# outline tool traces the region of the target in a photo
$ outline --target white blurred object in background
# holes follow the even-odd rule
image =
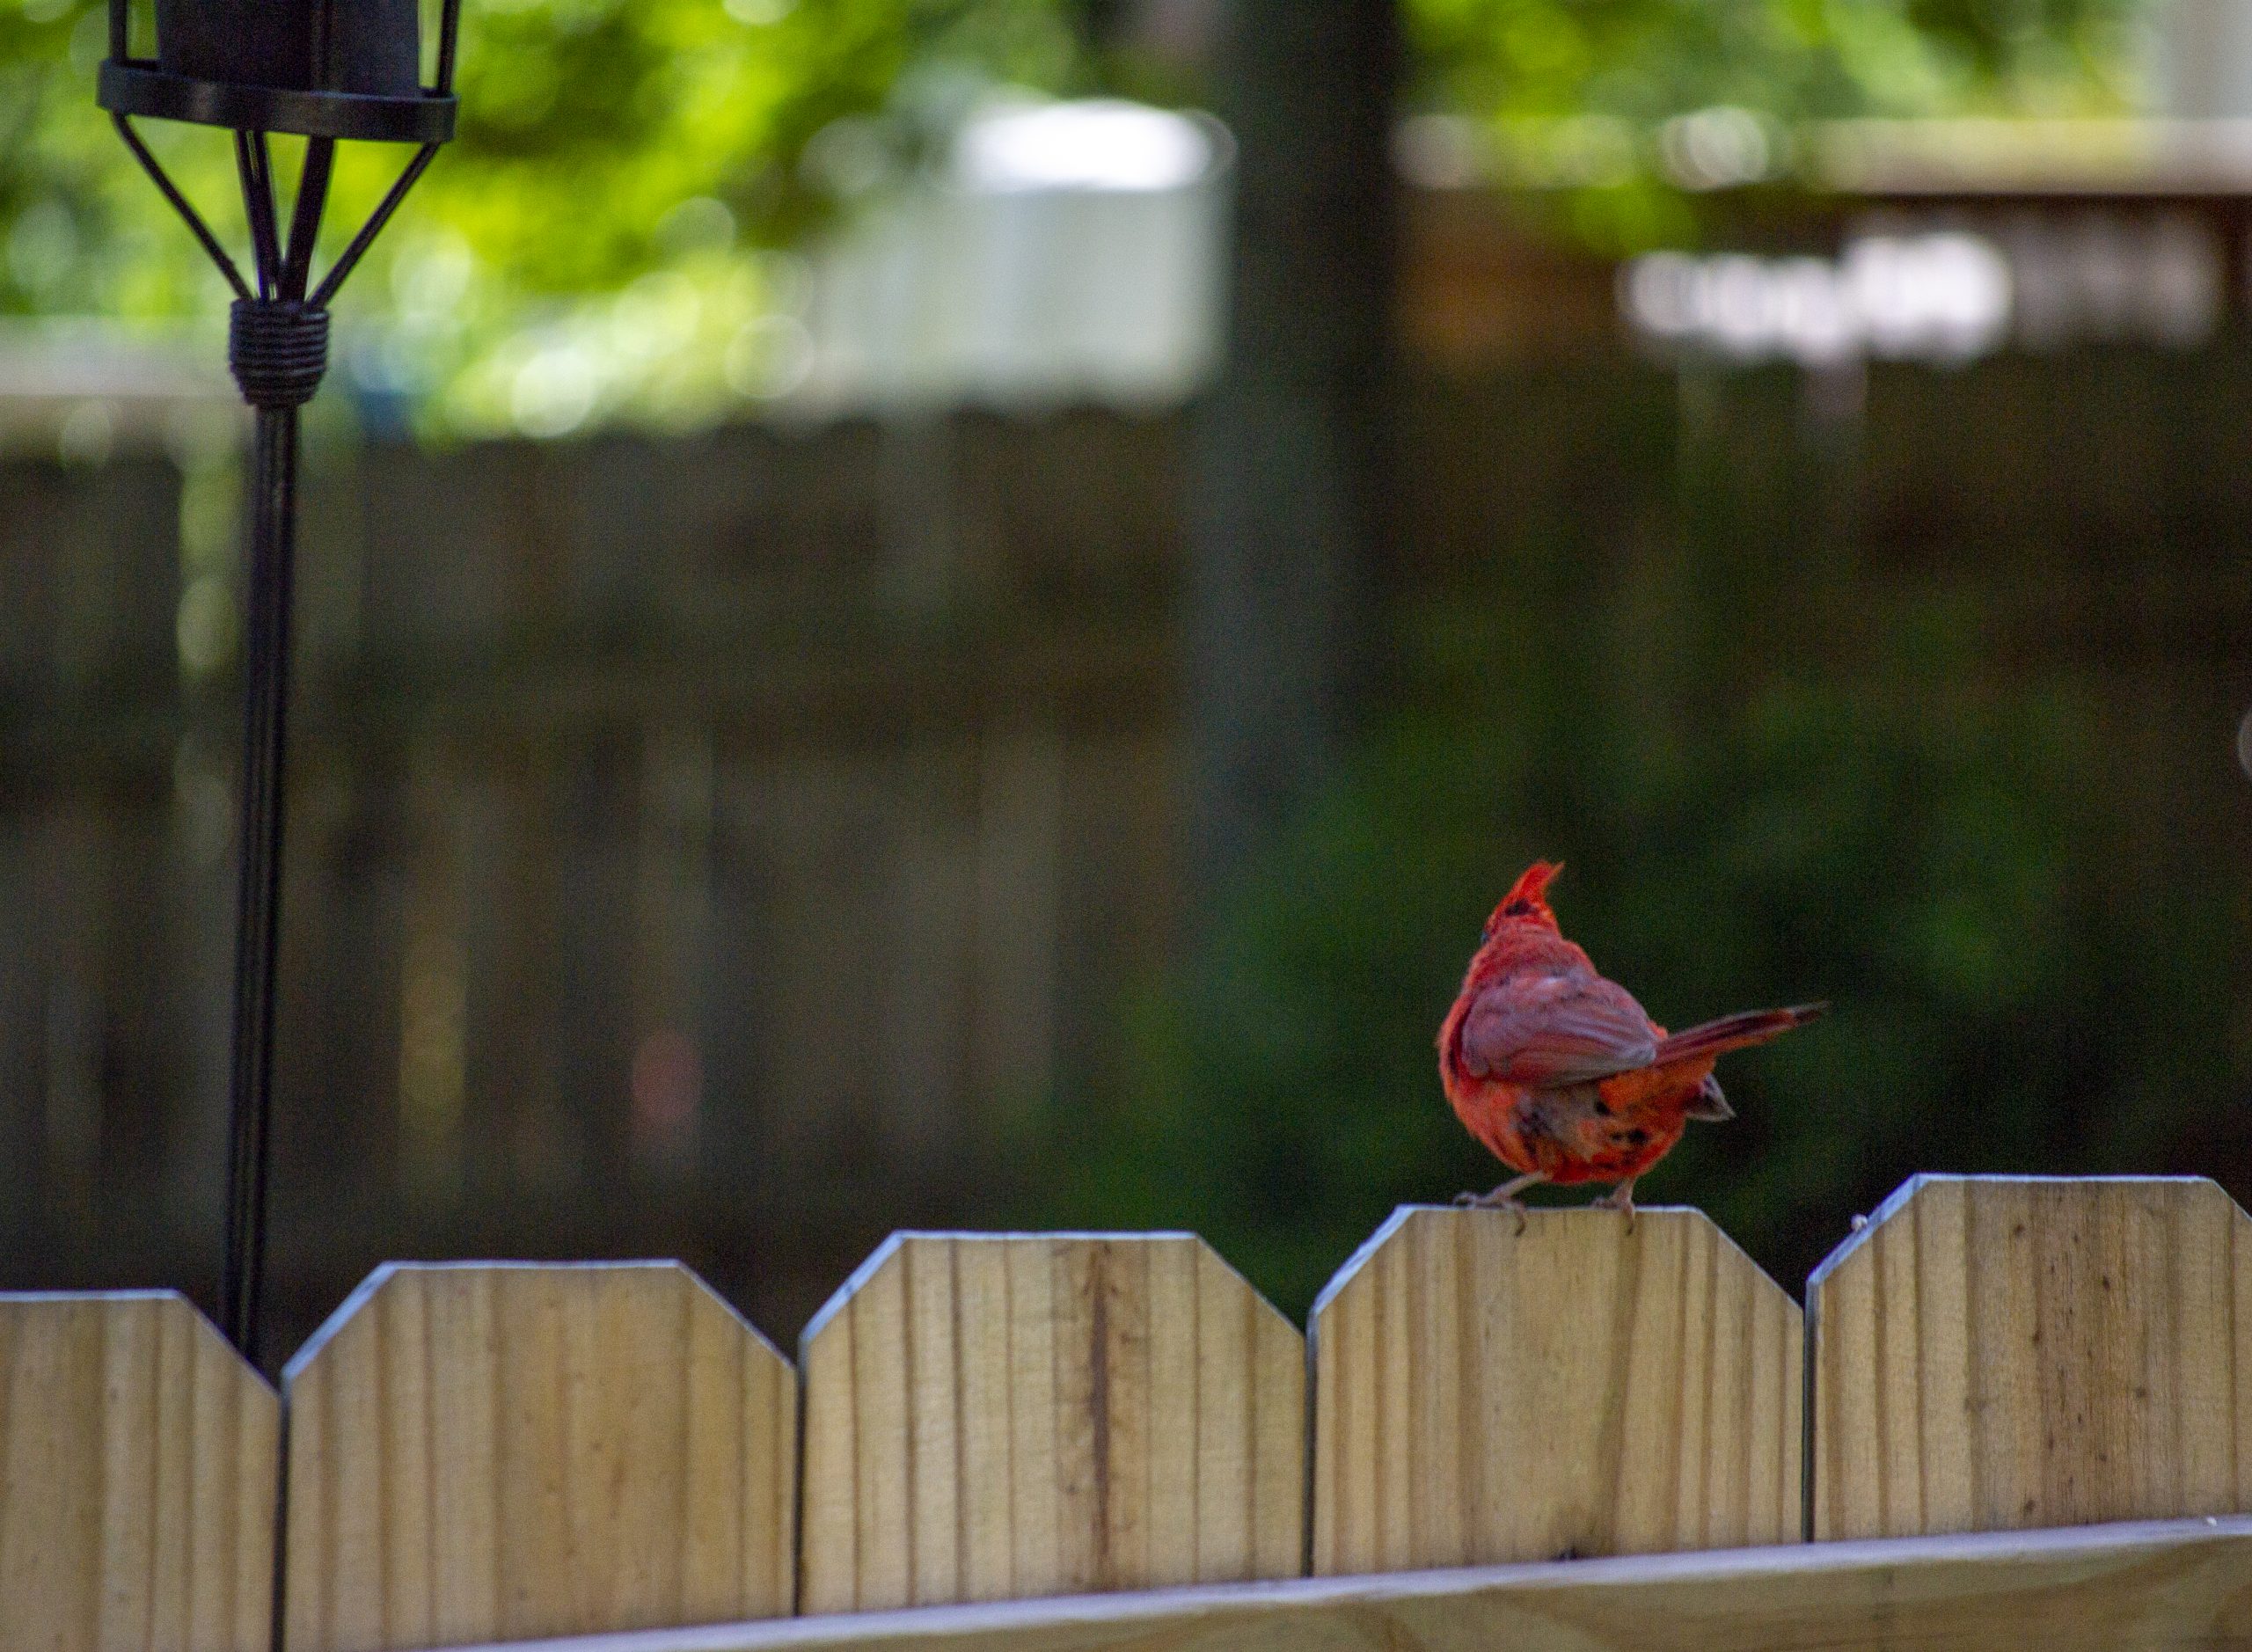
[[[1221,335],[1228,137],[1212,121],[1112,99],[997,106],[965,123],[939,177],[911,184],[867,210],[813,256],[801,315],[806,345],[801,369],[778,398],[812,412],[955,402],[1015,406],[1080,401],[1163,406],[1192,394],[1217,366]]]
[[[1767,259],[1739,254],[1703,257],[1662,252],[1633,259],[1620,273],[1621,305],[1634,327],[1656,342],[1707,348],[1737,360],[1784,359],[1821,367],[1868,356],[1959,362],[1995,348],[2005,335],[2011,311],[2011,269],[2000,251],[1982,238],[1956,231],[1913,235],[1870,234],[1852,238],[1837,261],[1809,257]]]
[[[2155,40],[2156,113],[2194,120],[2252,116],[2252,0],[2152,0],[2146,19]]]
[[[2009,346],[2043,351],[2085,342],[2131,340],[2174,349],[2204,345],[2221,325],[2226,307],[2223,248],[2210,224],[2183,211],[2129,213],[2099,206],[1965,211],[1925,216],[1875,215],[1848,233],[1837,259],[1655,252],[1629,261],[1620,275],[1620,308],[1634,331],[1659,346],[1704,349],[1737,361],[1786,360],[1816,367],[1867,357],[1961,363]]]

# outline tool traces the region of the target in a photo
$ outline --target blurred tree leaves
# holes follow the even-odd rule
[[[1472,113],[1490,124],[1505,178],[1554,189],[1561,218],[1583,240],[1612,252],[1693,239],[1698,232],[1697,188],[1792,177],[1800,123],[1843,118],[1980,114],[2078,115],[2124,113],[2141,92],[2146,0],[1411,0],[1408,11],[1426,106]]]
[[[540,290],[571,291],[614,285],[667,253],[659,232],[668,212],[691,197],[719,201],[750,241],[779,243],[888,167],[904,164],[954,111],[947,107],[991,78],[1052,85],[1069,75],[1076,43],[1050,0],[522,0],[468,6],[462,56],[463,131],[457,154],[428,210],[471,235],[479,253]],[[858,175],[801,164],[815,135],[848,117],[869,120],[870,153]]]
[[[393,317],[398,371],[435,380],[464,376],[457,400],[477,427],[479,363],[512,384],[541,347],[511,341],[526,325],[606,328],[624,355],[661,341],[712,380],[728,342],[772,304],[772,270],[744,250],[786,245],[826,214],[913,166],[983,87],[998,83],[1066,87],[1083,57],[1065,0],[471,0],[461,20],[459,133],[355,281],[348,311]],[[105,11],[87,0],[30,0],[0,12],[0,313],[85,313],[223,325],[224,287],[128,158],[93,99],[93,71],[106,50]],[[231,246],[245,240],[230,150],[219,132],[147,121],[143,132]],[[327,238],[332,250],[372,208],[409,152],[391,146],[347,145],[340,150]],[[665,276],[623,315],[589,314],[585,300]],[[274,140],[282,177],[293,186],[297,141]],[[640,325],[669,304],[690,325]],[[426,6],[426,63],[431,58],[435,8]]]
[[[1646,125],[1713,105],[1737,105],[1786,119],[1981,112],[2029,113],[2086,113],[2094,103],[2131,96],[2140,55],[2133,34],[2145,8],[2136,0],[1413,0],[1408,12],[1431,94],[1449,106],[1503,115],[1612,115]]]
[[[903,156],[918,140],[917,121],[940,116],[947,81],[1062,84],[1079,49],[1060,0],[470,0],[464,9],[457,84],[463,105],[458,136],[416,196],[417,217],[464,235],[478,258],[530,294],[612,288],[669,255],[659,231],[670,210],[693,197],[719,201],[751,242],[783,241],[833,204],[840,181],[799,164],[813,135],[844,117],[885,115],[883,142]],[[93,69],[106,52],[105,11],[85,0],[34,0],[0,12],[0,220],[54,202],[71,216],[81,258],[10,259],[0,304],[17,311],[82,307],[128,223],[163,216],[93,103]],[[238,224],[225,140],[214,132],[144,121],[165,159],[194,181],[212,218]],[[336,219],[371,205],[406,151],[347,145]],[[130,295],[101,291],[103,308],[128,306]]]
[[[913,166],[983,88],[1001,82],[1061,91],[1098,84],[1153,85],[1145,64],[1115,48],[1119,6],[1108,0],[467,0],[459,61],[460,136],[420,190],[404,235],[379,246],[377,270],[443,242],[469,254],[474,278],[450,308],[498,323],[552,296],[613,289],[683,257],[681,205],[709,201],[700,223],[730,245],[782,245],[850,197]],[[1786,123],[1808,117],[1971,110],[2073,111],[2117,106],[2131,90],[2139,0],[1407,0],[1422,104],[1487,116],[1518,135],[1520,157],[1582,182],[1580,220],[1598,238],[1644,239],[1670,221],[1652,136],[1667,120],[1726,105]],[[125,157],[92,101],[92,72],[106,49],[102,10],[87,0],[15,0],[0,12],[0,312],[204,313],[217,289]],[[152,140],[216,221],[238,228],[229,155],[217,134],[147,122]],[[372,206],[400,156],[355,145],[345,151],[334,222]]]

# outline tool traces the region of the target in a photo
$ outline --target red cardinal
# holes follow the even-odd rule
[[[1716,1057],[1729,1050],[1763,1043],[1823,1012],[1821,1004],[1732,1014],[1669,1037],[1624,988],[1598,974],[1583,949],[1562,937],[1543,893],[1561,866],[1539,861],[1524,873],[1488,921],[1461,989],[1437,1035],[1441,1076],[1449,1101],[1472,1134],[1518,1174],[1482,1196],[1466,1194],[1457,1202],[1523,1210],[1517,1195],[1533,1184],[1612,1181],[1617,1186],[1596,1203],[1631,1213],[1634,1182],[1674,1147],[1690,1119],[1724,1120],[1733,1116],[1713,1071]]]

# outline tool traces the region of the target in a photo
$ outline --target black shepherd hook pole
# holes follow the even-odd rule
[[[239,808],[240,860],[230,1073],[227,1228],[220,1306],[222,1330],[256,1363],[269,1162],[299,413],[320,384],[327,360],[329,302],[452,130],[456,105],[451,91],[458,0],[444,0],[435,85],[421,86],[416,0],[177,0],[159,11],[157,58],[129,55],[129,0],[110,0],[110,59],[102,66],[99,94],[124,142],[233,288],[229,366],[255,418],[245,618],[245,713]],[[135,113],[230,128],[253,255],[248,281],[131,126]],[[339,139],[415,143],[419,147],[385,197],[320,281],[309,290],[315,246]],[[286,238],[282,233],[269,134],[301,134],[305,148]]]
[[[240,852],[230,1077],[230,1137],[227,1204],[228,1230],[221,1295],[223,1329],[248,1356],[254,1357],[264,1248],[284,802],[283,787],[294,574],[295,485],[300,407],[317,386],[326,360],[326,312],[285,297],[237,302],[230,318],[230,366],[255,414],[245,632],[245,713],[239,794]]]

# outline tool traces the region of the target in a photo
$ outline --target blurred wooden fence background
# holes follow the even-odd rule
[[[1164,959],[1174,926],[1179,423],[1077,412],[1023,423],[970,413],[825,429],[329,454],[310,483],[285,924],[270,1322],[287,1348],[377,1261],[396,1254],[678,1254],[769,1323],[797,1324],[888,1223],[939,1221],[944,1186],[1024,1140],[1052,1099],[1100,1093],[1118,996]],[[1884,592],[1933,592],[1978,615],[1987,682],[1925,685],[1963,696],[2036,680],[2093,683],[2111,787],[2135,801],[2139,884],[2201,888],[2246,843],[2240,777],[2226,760],[2252,621],[2252,486],[2237,453],[2252,356],[2239,344],[2181,357],[2132,352],[1999,359],[1956,374],[1875,368],[1853,440],[1834,444],[1792,375],[1681,376],[1610,363],[1408,386],[1394,586],[1436,596],[1565,544],[1612,570],[1623,654],[1639,654],[1637,594],[1677,589],[1680,513],[1721,510],[1744,559],[1786,594],[1744,616],[1742,657],[1768,662],[1839,640],[1807,635],[1789,581],[1846,580],[1878,625]],[[216,647],[233,558],[223,471],[124,457],[99,469],[0,464],[0,1284],[168,1280],[209,1293],[223,1169],[234,696]],[[1836,464],[1854,473],[1832,488],[1755,471]]]
[[[280,1400],[172,1293],[0,1297],[0,1632],[48,1652],[360,1652],[592,1634],[585,1652],[710,1652],[793,1645],[867,1648],[1523,1647],[2212,1648],[2252,1645],[2252,1220],[2209,1181],[1920,1178],[1824,1262],[1801,1311],[1698,1211],[1403,1210],[1345,1265],[1313,1315],[1312,1348],[1199,1239],[1183,1235],[895,1235],[808,1326],[796,1369],[677,1263],[392,1266],[379,1270],[288,1364]]]

